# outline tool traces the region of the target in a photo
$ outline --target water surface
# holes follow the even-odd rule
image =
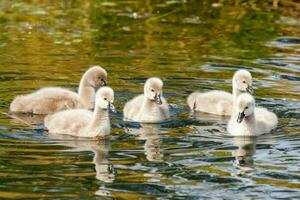
[[[116,107],[120,112],[111,116],[112,131],[110,140],[92,141],[50,136],[42,129],[41,118],[29,116],[29,122],[38,122],[33,126],[28,126],[4,114],[0,114],[0,198],[7,199],[111,199],[231,199],[233,195],[237,199],[297,199],[300,195],[300,119],[300,55],[299,6],[281,5],[275,9],[269,1],[231,2],[220,4],[208,0],[199,2],[195,0],[141,1],[59,1],[0,1],[0,112],[7,112],[10,102],[16,95],[28,93],[45,86],[62,86],[76,91],[82,73],[91,65],[99,64],[109,72],[109,84],[116,92]],[[231,90],[231,79],[234,72],[241,68],[249,70],[254,78],[257,105],[267,107],[279,116],[279,128],[273,133],[257,138],[231,138],[226,131],[227,118],[202,113],[190,114],[185,102],[188,95],[193,91],[206,91],[212,89]],[[122,118],[122,109],[126,101],[142,91],[144,81],[150,76],[160,76],[165,83],[164,94],[171,105],[172,119],[159,125],[149,125],[134,123],[123,123]]]

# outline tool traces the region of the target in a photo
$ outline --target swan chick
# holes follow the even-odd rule
[[[123,110],[124,116],[124,120],[131,121],[141,122],[146,123],[158,123],[164,121],[170,117],[169,112],[169,108],[168,104],[166,100],[163,96],[163,83],[161,79],[154,77],[147,79],[144,85],[144,94],[139,95],[126,103]]]
[[[75,109],[63,111],[47,116],[44,121],[45,123],[45,127],[48,129],[49,133],[58,134],[63,134],[81,137],[103,137],[109,135],[111,129],[109,117],[109,109],[115,113],[115,109],[113,104],[114,100],[114,94],[113,90],[109,87],[101,87],[96,94],[95,100],[96,104],[95,107],[94,112],[84,109]]]
[[[15,97],[10,106],[10,113],[23,113],[44,114],[48,114],[64,110],[78,108],[93,108],[94,104],[95,93],[96,89],[107,84],[107,72],[101,66],[95,66],[88,69],[83,75],[81,79],[78,91],[78,94],[70,90],[58,87],[50,87],[42,88],[30,94],[24,95],[19,95]]]
[[[269,133],[271,130],[275,129],[278,123],[278,119],[276,115],[272,112],[271,112],[264,108],[255,108],[255,100],[250,94],[244,93],[239,96],[237,100],[237,104],[235,105],[234,112],[230,119],[228,124],[227,129],[230,134],[234,136],[258,136],[265,133]]]
[[[203,93],[197,92],[191,93],[187,99],[187,103],[189,107],[192,111],[199,111],[219,115],[231,115],[233,106],[238,96],[242,93],[246,92],[252,94],[254,91],[252,85],[252,78],[251,73],[246,70],[239,70],[235,72],[232,81],[232,94],[224,91],[215,90]]]

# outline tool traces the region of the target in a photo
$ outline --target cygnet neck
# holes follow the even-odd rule
[[[244,121],[247,123],[254,123],[255,125],[255,114],[254,113],[248,116],[245,116]]]
[[[83,102],[86,109],[90,109],[94,107],[95,89],[90,84],[87,79],[86,74],[84,74],[80,82],[79,89],[78,88],[78,93],[80,97]]]
[[[237,100],[237,98],[241,95],[239,94],[243,94],[242,93],[238,88],[233,85],[232,89],[233,99],[233,107],[236,108]]]
[[[144,95],[143,104],[142,102],[142,107],[143,109],[141,110],[146,109],[150,111],[151,109],[152,108],[157,104],[154,100],[150,99]]]
[[[242,125],[246,127],[246,129],[250,132],[248,133],[252,133],[251,136],[252,134],[255,135],[254,133],[256,132],[257,127],[256,122],[255,115],[254,113],[248,116],[245,116],[245,117],[241,123]]]
[[[85,134],[92,134],[92,137],[103,135],[104,135],[108,134],[104,131],[103,127],[110,126],[109,112],[108,109],[103,109],[96,105],[94,111],[92,119],[89,125],[88,126],[87,133]]]
[[[98,124],[102,124],[99,122],[105,121],[109,121],[109,113],[108,109],[104,109],[99,107],[100,106],[96,106],[93,114],[93,119],[91,123],[95,126],[100,125]]]

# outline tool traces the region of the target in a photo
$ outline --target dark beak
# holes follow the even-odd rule
[[[245,116],[244,112],[240,112],[237,119],[237,123],[241,123],[243,120]]]
[[[193,105],[193,109],[191,110],[195,111],[196,109],[196,100]]]
[[[107,84],[107,82],[103,79],[101,79],[101,84],[102,86],[106,86]]]
[[[109,164],[107,170],[109,173],[109,174],[113,174],[114,173],[114,169],[112,164]]]
[[[113,104],[113,103],[110,102],[109,104],[109,108],[112,112],[116,113],[116,110]]]
[[[246,90],[249,94],[254,95],[254,91],[255,92],[252,86],[248,85],[248,88],[247,86]]]
[[[161,105],[162,103],[162,102],[160,94],[156,94],[155,96],[155,100],[157,104]]]

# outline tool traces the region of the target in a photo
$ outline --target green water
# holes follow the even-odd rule
[[[299,3],[279,5],[278,9],[272,6],[272,1],[222,1],[221,5],[214,1],[178,0],[156,1],[121,0],[107,1],[46,1],[36,0],[20,1],[0,1],[0,110],[6,113],[12,99],[17,95],[28,93],[45,86],[60,86],[76,90],[82,74],[89,66],[99,64],[109,72],[109,84],[116,92],[115,105],[119,112],[111,115],[112,131],[110,141],[84,141],[72,138],[57,138],[49,136],[41,124],[29,127],[5,115],[0,114],[0,198],[5,199],[208,199],[297,199],[300,195],[300,112],[300,36]],[[257,104],[273,110],[279,116],[279,128],[273,133],[257,138],[231,138],[226,131],[227,119],[201,113],[190,114],[185,102],[187,95],[196,90],[203,91],[214,89],[231,90],[231,76],[239,68],[249,69],[254,78]],[[142,91],[145,79],[152,76],[161,77],[165,83],[164,94],[171,105],[172,119],[159,125],[141,125],[137,123],[123,123],[122,118],[122,109],[126,101]],[[39,121],[36,116],[27,116],[27,121]]]

